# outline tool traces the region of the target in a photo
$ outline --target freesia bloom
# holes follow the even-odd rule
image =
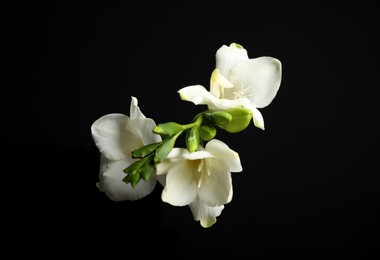
[[[253,59],[249,59],[247,52],[240,44],[232,43],[229,47],[224,45],[216,52],[216,68],[211,75],[210,84],[210,93],[202,85],[196,85],[183,88],[178,91],[183,100],[190,101],[197,105],[202,104],[208,105],[209,109],[220,109],[222,110],[237,107],[243,107],[249,109],[253,112],[253,119],[255,126],[264,130],[264,121],[260,111],[256,108],[263,108],[270,104],[276,95],[281,83],[282,69],[280,60],[270,57],[261,57]]]
[[[99,176],[100,181],[97,185],[100,191],[105,192],[110,199],[115,201],[130,200],[137,200],[151,193],[155,186],[157,181],[156,175],[153,173],[147,182],[141,180],[134,189],[128,184],[121,180],[126,176],[122,171],[136,161],[131,156],[131,152],[145,145],[161,141],[161,136],[152,133],[152,129],[156,126],[155,122],[151,119],[145,117],[138,106],[138,100],[133,96],[130,108],[130,117],[122,114],[109,114],[102,117],[95,121],[91,127],[92,135],[96,145],[101,153],[100,171]]]
[[[200,220],[202,227],[211,227],[216,221],[216,217],[220,215],[225,205],[231,201],[233,192],[232,185],[231,172],[241,172],[242,168],[238,154],[221,141],[214,139],[207,143],[206,147],[196,152],[191,153],[182,148],[174,148],[165,161],[157,166],[157,175],[167,174],[165,187],[162,193],[162,200],[175,206],[182,206],[189,205],[195,220]]]

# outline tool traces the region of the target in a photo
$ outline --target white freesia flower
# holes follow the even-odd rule
[[[157,175],[160,176],[167,173],[165,187],[162,193],[162,200],[175,206],[182,206],[189,205],[195,220],[200,220],[202,227],[211,227],[216,221],[216,217],[220,215],[225,205],[231,201],[233,192],[232,185],[231,172],[241,172],[242,168],[238,154],[221,141],[214,139],[207,143],[206,147],[196,152],[191,153],[182,148],[174,148],[165,161],[157,166]]]
[[[263,108],[270,104],[276,95],[281,83],[282,69],[280,60],[270,57],[261,57],[249,60],[247,52],[240,44],[232,43],[229,47],[224,45],[216,52],[216,68],[211,75],[210,86],[210,93],[202,85],[196,85],[183,88],[178,91],[182,99],[188,101],[192,101],[195,105],[204,104],[208,105],[209,109],[227,109],[237,107],[244,107],[253,111],[253,119],[255,126],[264,130],[264,121],[260,111],[256,108]]]
[[[151,119],[145,117],[138,106],[138,100],[133,96],[130,108],[130,117],[122,114],[109,114],[102,117],[95,121],[91,127],[92,135],[96,145],[101,153],[100,172],[99,176],[100,181],[97,185],[100,191],[105,192],[110,199],[115,201],[130,200],[137,200],[151,193],[157,183],[156,175],[153,173],[147,182],[141,180],[133,190],[131,185],[123,182],[122,179],[126,176],[122,171],[136,161],[131,156],[131,152],[145,145],[161,141],[161,136],[152,133],[152,129],[156,126],[155,122]]]

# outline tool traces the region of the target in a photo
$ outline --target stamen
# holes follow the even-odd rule
[[[242,90],[235,92],[232,93],[236,96],[234,96],[234,100],[237,100],[235,99],[240,98],[244,95],[245,89],[242,89]]]
[[[224,99],[224,87],[220,86],[220,97],[218,98],[223,99]]]
[[[201,158],[199,165],[198,163],[198,172],[201,172],[203,168],[204,164],[204,162]]]
[[[198,188],[200,188],[203,180],[204,179],[204,175],[202,170],[199,181],[198,182]]]
[[[251,94],[245,94],[245,92],[249,89],[242,89],[236,92],[234,92],[232,93],[236,96],[234,96],[234,100],[238,99],[236,98],[249,97],[253,95]]]

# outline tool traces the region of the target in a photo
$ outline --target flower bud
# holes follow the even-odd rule
[[[167,122],[169,123],[165,123],[157,125],[153,130],[153,132],[157,134],[164,135],[172,136],[176,134],[184,129],[183,126],[177,123],[173,122]]]
[[[196,125],[189,130],[186,137],[186,141],[187,149],[190,153],[194,152],[198,150],[198,146],[200,141],[199,138],[199,131],[200,127],[197,125]]]
[[[231,122],[232,118],[232,115],[224,111],[216,111],[218,112],[214,112],[213,115],[212,114],[215,124],[220,125],[225,125]]]
[[[139,159],[144,158],[153,152],[160,146],[162,142],[157,142],[159,143],[154,143],[144,146],[143,147],[136,150],[132,151],[132,158],[135,159]]]
[[[155,164],[153,159],[155,154],[151,154],[151,155],[132,164],[122,171],[128,175],[122,179],[126,184],[131,183],[131,184],[134,189],[142,177],[144,181],[148,181],[155,168]]]
[[[170,138],[163,141],[161,145],[157,148],[156,153],[154,157],[154,163],[157,164],[162,162],[172,150],[178,137],[182,132],[179,132],[174,136]]]
[[[214,138],[217,132],[215,127],[210,126],[202,125],[199,130],[200,138],[205,141],[208,141]]]
[[[139,182],[141,178],[140,174],[136,173],[132,174],[127,175],[124,179],[123,177],[123,180],[124,182],[128,184],[128,183],[132,183],[131,184],[134,189],[138,183]]]
[[[232,116],[232,120],[227,124],[221,125],[218,124],[219,127],[231,133],[236,133],[241,131],[245,129],[249,124],[253,116],[253,114],[251,110],[245,108],[239,107],[237,108],[233,108],[225,110],[224,111],[228,113]]]
[[[232,119],[232,114],[231,116],[228,112],[217,110],[208,110],[204,112],[203,111],[203,115],[206,120],[207,121],[217,125],[224,125],[229,123]]]
[[[153,156],[150,156],[148,160],[144,163],[143,167],[141,167],[138,171],[138,172],[143,179],[143,180],[147,182],[149,179],[155,168],[155,165],[153,160]]]

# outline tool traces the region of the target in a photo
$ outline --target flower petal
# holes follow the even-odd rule
[[[213,155],[217,157],[222,159],[226,164],[231,172],[241,172],[242,168],[239,155],[234,151],[228,147],[228,145],[221,141],[216,139],[214,139],[207,143],[205,149]]]
[[[254,104],[258,108],[262,108],[270,104],[276,95],[280,86],[282,74],[281,62],[275,58],[269,57],[258,57],[260,58],[251,59],[237,63],[236,65],[232,67],[228,76],[228,80],[233,83],[237,90],[238,89],[245,90],[245,94]]]
[[[98,188],[100,192],[104,192],[103,183],[104,183],[103,176],[104,172],[107,170],[107,166],[110,160],[106,158],[102,153],[100,159],[99,176],[99,182],[96,183],[96,185]]]
[[[196,198],[189,206],[193,214],[193,216],[196,221],[200,221],[201,226],[205,228],[211,227],[211,226],[217,222],[216,217],[218,217],[221,213],[224,208],[224,205],[221,206],[211,207],[207,205],[200,200],[198,196]]]
[[[247,52],[242,46],[235,43],[232,43],[229,47],[225,45],[224,45],[217,50],[216,55],[216,69],[219,69],[220,73],[226,77],[228,77],[231,68],[237,63],[244,60],[249,60]]]
[[[120,160],[126,157],[129,152],[130,154],[129,145],[139,141],[132,137],[134,137],[130,132],[125,129],[127,122],[130,118],[125,115],[121,114],[109,114],[102,117],[95,121],[91,127],[92,135],[96,145],[101,153],[105,155],[108,159],[113,160]]]
[[[206,151],[199,151],[191,153],[190,152],[182,154],[182,158],[189,160],[195,160],[209,158],[214,158],[214,156],[210,153]]]
[[[138,102],[137,98],[133,97],[132,98],[130,108],[130,115],[131,119],[140,118],[146,118],[144,114],[143,114],[138,106]]]
[[[252,111],[253,115],[253,121],[255,126],[263,130],[265,130],[264,124],[264,120],[262,115],[260,111],[252,105],[247,105],[249,106],[245,106],[245,108],[250,109]]]
[[[228,99],[219,99],[212,96],[213,97],[209,99],[208,108],[211,109],[222,109],[222,110],[239,107],[247,105],[248,105],[252,102],[247,98],[241,98],[232,100]]]
[[[195,86],[190,86],[182,88],[177,92],[179,93],[182,100],[189,101],[193,102],[195,105],[202,104],[209,104],[210,102],[210,98],[214,97],[211,93],[206,90],[203,86],[199,85],[193,85]]]
[[[114,201],[132,200],[136,200],[140,199],[144,197],[152,192],[156,184],[156,174],[154,173],[152,174],[147,182],[141,180],[133,190],[131,185],[123,182],[122,179],[126,176],[122,171],[129,166],[134,161],[131,159],[125,159],[127,160],[111,161],[107,162],[106,170],[102,174],[100,171],[100,183],[101,191],[104,191],[109,198]]]
[[[196,197],[197,185],[193,168],[189,166],[186,160],[180,160],[172,166],[167,175],[166,180],[166,185],[162,193],[161,197],[163,201],[175,206],[182,206],[190,204]]]
[[[183,88],[178,91],[180,95],[182,100],[190,101],[197,105],[201,104],[208,105],[209,109],[226,109],[244,106],[245,105],[249,105],[251,102],[251,100],[247,98],[242,98],[233,100],[225,99],[220,99],[215,97],[202,86],[200,85],[194,85],[196,86],[191,86]]]
[[[157,175],[162,175],[167,174],[170,169],[173,165],[173,159],[179,158],[181,155],[188,152],[186,149],[182,148],[173,148],[164,161],[160,163],[156,166],[157,171]]]
[[[210,158],[208,159],[204,159],[205,164],[203,169],[204,173],[204,179],[201,184],[198,190],[198,195],[201,200],[209,206],[220,206],[227,203],[229,198],[230,191],[232,188],[232,183],[231,174],[227,166],[222,159],[214,158]]]
[[[159,142],[162,140],[160,136],[161,135],[154,134],[152,131],[155,126],[156,126],[155,121],[149,118],[138,117],[138,118],[133,119],[129,119],[127,120],[126,129],[127,130],[131,132],[137,137],[141,140],[142,143],[141,143],[140,147],[134,147],[134,149],[137,149],[142,147],[142,145],[146,145],[154,143]]]

